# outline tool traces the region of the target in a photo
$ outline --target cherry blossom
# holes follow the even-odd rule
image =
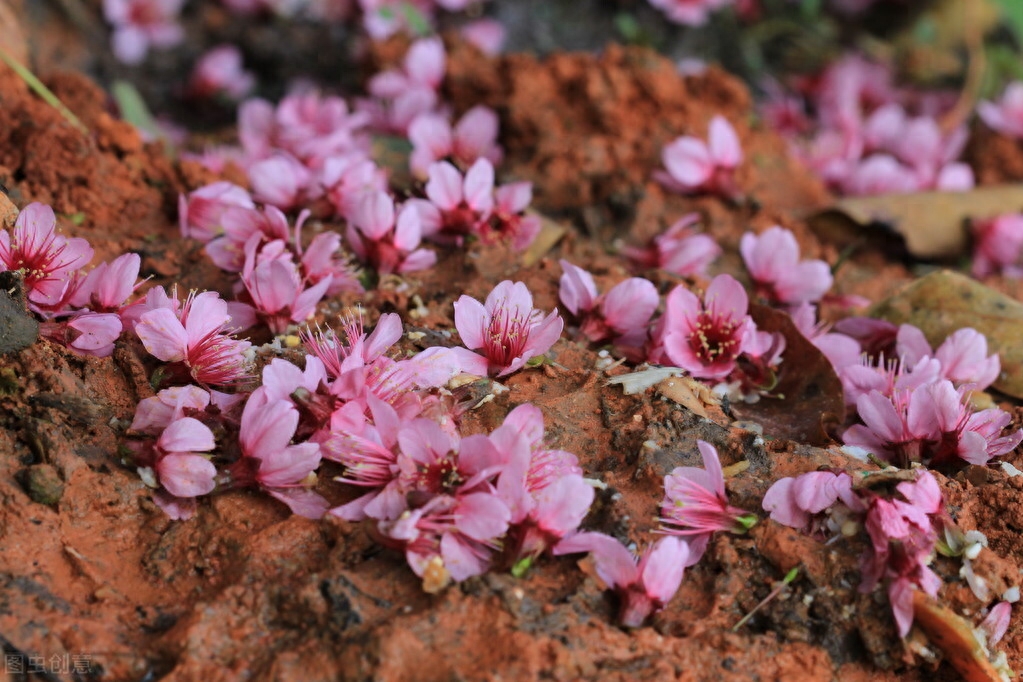
[[[191,96],[201,98],[222,95],[233,100],[241,100],[255,87],[255,78],[252,73],[244,70],[242,53],[236,46],[227,44],[214,47],[203,55],[196,64],[191,75],[188,87],[188,91]]]
[[[559,298],[572,315],[580,320],[580,333],[595,343],[612,340],[617,344],[630,347],[641,347],[647,339],[649,322],[659,304],[659,297],[655,286],[648,280],[641,278],[629,278],[616,285],[605,294],[599,296],[591,273],[561,259],[563,274],[560,281]]]
[[[207,242],[225,232],[220,222],[224,212],[228,207],[234,206],[254,210],[256,207],[249,192],[243,188],[227,181],[219,181],[200,188],[186,195],[179,195],[179,221],[182,237],[193,238]]]
[[[444,116],[433,112],[421,114],[412,121],[408,129],[408,138],[414,147],[409,160],[412,172],[425,180],[432,164],[437,161],[450,160],[463,167],[468,167],[483,157],[496,166],[501,162],[503,152],[497,141],[499,121],[495,112],[486,106],[478,105],[468,110],[453,127]]]
[[[974,277],[983,278],[999,273],[1014,278],[1023,278],[1023,213],[1008,213],[984,220],[978,220],[971,223],[974,240],[973,261],[971,271]],[[1022,95],[1023,83],[1020,83]]]
[[[381,274],[410,272],[427,268],[436,263],[436,253],[419,247],[423,233],[420,213],[414,205],[407,204],[402,207],[395,218],[396,209],[393,200],[384,192],[366,192],[354,211],[346,233],[347,240],[357,257],[375,269]]]
[[[672,22],[692,26],[699,26],[707,22],[710,13],[733,4],[734,0],[649,0],[650,4],[664,13]]]
[[[541,310],[533,308],[532,296],[524,283],[505,280],[497,285],[483,304],[464,294],[454,304],[455,324],[463,343],[469,350],[482,350],[482,354],[466,359],[470,364],[467,370],[478,374],[503,376],[522,368],[532,358],[546,353],[560,336],[564,323],[556,310],[544,316]]]
[[[150,47],[167,48],[180,43],[184,37],[184,30],[177,20],[185,0],[103,0],[104,18],[115,27],[112,42],[113,52],[121,62],[133,65],[142,62]]]
[[[701,299],[681,285],[672,290],[667,297],[665,314],[659,323],[659,335],[663,348],[663,353],[671,363],[686,370],[697,378],[722,379],[735,369],[737,359],[750,343],[756,327],[748,315],[748,299],[744,289],[732,276],[722,274],[714,278]]]
[[[665,232],[656,236],[644,247],[625,246],[622,250],[623,255],[635,261],[640,267],[657,268],[684,277],[704,274],[708,265],[722,253],[722,249],[710,236],[697,233],[691,228],[700,221],[699,214],[692,213],[684,216],[671,225]]]
[[[637,560],[630,551],[614,538],[597,532],[581,532],[564,539],[552,550],[555,555],[590,552],[598,575],[605,584],[616,593],[620,601],[619,619],[625,627],[640,627],[649,616],[664,608],[678,590],[684,575],[685,566],[692,565],[689,546],[681,539],[670,536],[661,538],[644,552]]]
[[[743,155],[739,139],[732,125],[722,115],[714,115],[709,126],[709,137],[707,142],[692,136],[686,136],[678,138],[663,148],[661,156],[666,171],[657,171],[654,177],[670,190],[686,194],[702,192],[719,194],[730,199],[739,193],[734,181],[734,172],[742,161]]]
[[[488,218],[494,202],[494,168],[488,160],[480,159],[474,163],[464,176],[452,165],[445,161],[434,163],[429,168],[429,179],[426,185],[426,194],[429,201],[417,200],[410,203],[418,210],[424,236],[437,242],[461,244],[465,236],[477,232],[478,226]]]
[[[30,308],[37,311],[61,306],[76,273],[91,261],[94,251],[84,238],[66,238],[56,233],[56,218],[50,206],[38,203],[31,203],[20,212],[11,233],[0,229],[0,271],[21,271]]]
[[[716,447],[699,439],[697,443],[705,468],[687,467],[677,467],[664,478],[665,496],[661,505],[661,520],[664,532],[685,537],[690,547],[689,561],[696,563],[703,554],[712,535],[718,531],[743,533],[756,523],[756,517],[741,509],[728,505],[723,473]]]
[[[1023,139],[1023,82],[1017,81],[1008,85],[997,103],[988,101],[981,101],[977,106],[977,113],[987,126],[993,130],[1009,137]]]
[[[251,346],[250,342],[232,338],[227,330],[231,320],[226,303],[215,292],[191,293],[179,312],[174,307],[157,307],[142,314],[135,330],[148,352],[163,361],[180,365],[182,372],[201,385],[232,385],[244,380],[249,374],[244,352]],[[178,304],[175,296],[173,303]]]
[[[828,264],[820,260],[800,260],[799,246],[792,232],[778,226],[774,226],[759,235],[745,233],[740,242],[740,252],[756,287],[757,293],[773,302],[788,305],[819,301],[832,286],[833,278]]]

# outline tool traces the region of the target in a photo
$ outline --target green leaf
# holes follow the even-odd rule
[[[1016,35],[1018,41],[1023,42],[1023,3],[1018,0],[993,0],[994,4],[998,6],[1004,18]]]
[[[131,124],[140,131],[152,138],[162,140],[169,151],[173,152],[173,145],[160,128],[141,95],[132,83],[119,80],[114,82],[111,88],[112,95],[117,105],[123,120]]]

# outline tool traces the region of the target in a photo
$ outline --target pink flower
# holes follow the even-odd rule
[[[404,426],[397,436],[400,452],[398,463],[402,488],[407,493],[417,493],[431,496],[444,494],[456,497],[483,489],[489,489],[488,482],[498,474],[503,466],[499,452],[487,436],[480,434],[459,438],[446,432],[436,423],[428,419],[416,419]]]
[[[998,273],[1014,278],[1023,278],[1023,267],[1021,263],[1023,252],[1023,213],[1008,213],[985,220],[973,221],[972,226],[974,241],[973,262],[971,270],[974,277],[982,278]],[[1023,95],[1023,83],[1020,83],[1021,95]]]
[[[708,143],[690,135],[678,138],[662,149],[662,160],[667,172],[657,171],[654,176],[668,189],[686,194],[701,192],[716,193],[726,197],[734,197],[738,192],[733,176],[736,169],[742,161],[743,155],[739,139],[733,127],[723,116],[715,115],[710,123]]]
[[[984,390],[996,380],[1000,372],[1000,362],[997,353],[988,357],[986,337],[972,328],[962,328],[949,335],[934,352],[919,328],[904,323],[899,328],[896,341],[897,352],[903,363],[915,365],[925,358],[934,357],[941,365],[941,377],[950,380],[957,386],[967,386],[972,390]]]
[[[221,218],[227,207],[234,206],[249,209],[255,209],[255,205],[248,191],[243,188],[226,181],[219,181],[202,187],[186,196],[179,194],[179,222],[182,236],[186,238],[194,238],[204,242],[208,242],[222,233]]]
[[[290,259],[270,259],[255,265],[256,256],[251,252],[242,274],[242,282],[251,299],[257,315],[275,334],[282,334],[291,323],[303,323],[315,313],[317,305],[324,296],[333,279],[329,274],[316,284],[307,288],[303,282],[297,267]]]
[[[691,565],[689,546],[679,538],[669,536],[660,539],[637,560],[628,549],[617,540],[601,533],[583,532],[563,539],[552,551],[556,555],[591,552],[597,573],[603,582],[618,595],[620,602],[619,620],[627,627],[640,627],[650,615],[662,609],[672,598],[680,586],[686,566]]]
[[[251,346],[250,342],[231,338],[226,329],[231,320],[226,303],[214,292],[205,292],[198,294],[191,293],[179,313],[169,307],[158,307],[142,314],[135,330],[147,351],[159,359],[171,363],[180,363],[188,376],[203,385],[230,385],[242,381],[249,374],[244,352]]]
[[[709,13],[733,4],[734,0],[649,0],[650,4],[664,13],[673,22],[690,26],[700,26],[707,22]]]
[[[672,363],[691,373],[694,377],[708,379],[722,379],[735,369],[736,359],[746,348],[755,332],[755,326],[747,314],[748,298],[741,284],[729,275],[722,274],[714,278],[704,294],[703,302],[683,286],[676,287],[667,297],[665,315],[659,323],[660,338],[663,345],[663,352]]]
[[[684,277],[703,274],[709,264],[721,254],[722,250],[710,236],[695,233],[691,227],[700,221],[699,214],[693,213],[684,216],[674,223],[663,233],[657,236],[645,247],[624,247],[621,252],[642,267],[660,269]]]
[[[67,238],[56,234],[56,218],[51,207],[38,203],[31,203],[19,213],[12,233],[0,229],[0,271],[21,271],[30,308],[37,310],[60,306],[76,273],[90,262],[95,252],[84,238]]]
[[[367,86],[368,91],[377,101],[370,104],[370,114],[380,128],[403,135],[417,115],[434,110],[437,102],[437,91],[443,79],[446,68],[446,55],[441,38],[420,38],[413,42],[405,56],[402,69],[390,69],[379,73],[372,77]]]
[[[388,185],[386,172],[361,152],[328,157],[324,164],[320,179],[326,191],[326,198],[334,208],[336,214],[350,221],[359,202],[366,192],[386,192]]]
[[[476,358],[472,370],[479,374],[494,374],[504,376],[520,369],[532,358],[546,353],[560,336],[564,323],[556,310],[544,316],[542,311],[533,308],[532,296],[524,283],[505,280],[497,285],[483,304],[464,294],[454,304],[455,324],[463,343],[470,350],[482,349],[483,355]]]
[[[579,332],[595,343],[614,339],[616,344],[637,348],[642,346],[647,339],[649,322],[659,304],[659,297],[655,286],[648,280],[641,278],[629,278],[616,285],[604,295],[598,295],[595,283],[590,273],[561,259],[563,274],[560,281],[559,298],[572,315],[581,320]]]
[[[800,260],[799,246],[792,232],[775,225],[758,236],[747,232],[740,241],[740,252],[754,282],[758,293],[773,302],[789,305],[819,301],[831,287],[833,280],[828,264],[820,260]]]
[[[425,190],[429,201],[415,200],[414,204],[419,212],[424,236],[439,242],[460,244],[466,235],[477,232],[479,225],[487,219],[493,207],[494,195],[494,168],[485,158],[474,163],[464,176],[453,166],[445,161],[432,164],[429,168],[429,178]]]
[[[91,271],[76,289],[70,300],[70,304],[79,307],[87,307],[94,312],[117,312],[142,282],[137,282],[142,258],[136,253],[128,253],[117,257],[112,263],[103,262]]]
[[[385,537],[403,547],[409,565],[417,575],[423,577],[428,568],[438,569],[457,582],[483,573],[488,569],[499,539],[507,531],[509,514],[507,508],[496,494],[481,491],[457,497],[438,495],[419,508],[408,510],[395,519],[380,522],[378,528]]]
[[[697,445],[706,468],[678,467],[664,478],[665,495],[661,505],[661,521],[664,532],[685,537],[690,545],[690,561],[695,564],[703,554],[712,535],[717,531],[744,533],[756,522],[756,517],[743,510],[729,505],[725,489],[724,478],[717,452],[714,446],[699,439]]]
[[[853,493],[851,476],[843,472],[814,471],[794,478],[788,477],[776,481],[765,493],[762,504],[764,510],[769,512],[772,521],[813,534],[834,533],[840,531],[843,519],[850,511],[861,512],[866,508]],[[825,516],[825,512],[831,512],[840,501],[843,505],[844,514],[830,513]]]
[[[114,34],[112,40],[114,53],[120,61],[132,65],[140,63],[145,57],[149,47],[168,48],[180,43],[184,37],[184,30],[177,21],[184,0],[104,0],[103,9],[106,20],[114,26]]]
[[[905,501],[895,498],[890,499],[874,496],[868,508],[864,525],[871,539],[872,551],[865,554],[861,559],[862,582],[859,589],[862,594],[872,591],[880,579],[887,578],[889,599],[899,634],[903,638],[909,631],[913,621],[912,592],[917,587],[932,596],[936,596],[942,581],[928,566],[937,540],[935,529],[930,517],[942,509],[942,497],[938,485],[930,471],[919,471],[916,480],[902,482],[895,488]]]
[[[463,167],[470,166],[483,157],[495,165],[501,162],[503,151],[497,143],[499,121],[495,112],[484,106],[477,106],[468,110],[453,128],[445,117],[436,113],[423,113],[416,117],[408,127],[408,136],[413,145],[410,161],[411,171],[420,178],[427,177],[430,166],[435,162],[449,159]]]
[[[95,313],[85,310],[75,313],[64,322],[46,321],[41,324],[39,330],[40,335],[63,345],[81,354],[99,357],[108,357],[113,353],[116,341],[119,337],[123,328],[118,315],[110,313]]]
[[[407,204],[401,208],[396,221],[394,201],[384,192],[371,191],[364,194],[353,213],[347,229],[346,236],[351,247],[358,258],[375,269],[381,274],[410,272],[431,267],[436,261],[436,253],[419,247],[423,233],[420,215],[415,206]]]
[[[134,418],[130,427],[132,431],[157,435],[173,421],[187,415],[186,410],[197,412],[205,410],[210,403],[211,393],[195,385],[187,385],[168,388],[160,391],[157,395],[141,400],[137,406]]]
[[[488,56],[495,56],[501,53],[506,37],[505,27],[499,21],[484,18],[469,22],[461,27],[460,34],[464,39],[475,46]]]
[[[257,390],[249,399],[242,414],[239,436],[242,458],[231,468],[236,485],[258,485],[291,508],[294,513],[311,518],[320,518],[328,507],[327,502],[306,488],[306,483],[319,464],[321,455],[319,445],[315,443],[290,444],[298,426],[299,413],[291,401],[281,400],[270,401]]]
[[[296,208],[302,203],[306,203],[313,181],[313,175],[303,163],[288,153],[279,152],[251,164],[247,169],[253,194],[255,200],[287,211]]]
[[[476,226],[482,243],[488,244],[498,239],[510,241],[512,248],[518,251],[524,250],[535,240],[542,228],[541,220],[537,215],[525,213],[532,200],[532,183],[523,181],[502,185],[494,190],[494,205],[488,220]]]
[[[224,233],[208,242],[204,250],[216,266],[229,272],[241,272],[245,265],[246,247],[261,247],[265,242],[276,241],[286,243],[290,237],[291,229],[284,213],[274,206],[267,206],[262,210],[231,206],[226,208],[220,216],[220,225]]]
[[[198,454],[212,451],[216,446],[213,432],[205,425],[192,417],[182,417],[171,422],[163,431],[155,445],[158,456],[155,469],[162,487],[175,497],[186,498],[209,494],[215,487],[216,468],[205,455]]]
[[[205,98],[222,94],[233,100],[239,100],[245,97],[255,85],[255,75],[243,69],[243,57],[241,52],[235,45],[220,45],[205,53],[199,60],[193,69],[188,88],[190,94],[194,97]]]
[[[851,426],[842,436],[846,444],[860,447],[904,468],[911,462],[924,462],[934,466],[947,464],[957,458],[973,464],[985,465],[991,458],[1011,452],[1023,439],[1023,429],[1004,437],[1000,434],[1012,419],[996,407],[972,415],[964,401],[964,395],[947,380],[940,380],[909,390],[900,390],[889,398],[876,391],[859,397],[856,403],[859,414],[865,425]]]
[[[977,107],[978,114],[985,124],[993,130],[1009,137],[1023,139],[1023,82],[1017,81],[1008,85],[997,103],[986,101],[980,102]]]

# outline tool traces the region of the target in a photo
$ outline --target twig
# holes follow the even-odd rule
[[[747,622],[755,613],[769,602],[778,596],[797,576],[799,571],[799,567],[795,567],[788,572],[781,582],[776,584],[770,593],[748,613],[730,629],[735,632]]]

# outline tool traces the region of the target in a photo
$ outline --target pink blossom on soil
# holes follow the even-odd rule
[[[313,175],[303,163],[288,153],[278,152],[270,156],[250,164],[247,169],[253,197],[256,201],[276,207],[286,211],[296,208],[307,203],[313,196],[309,194],[313,180]]]
[[[255,76],[243,68],[243,55],[235,45],[226,44],[217,46],[205,53],[195,65],[188,86],[188,92],[192,97],[204,98],[222,95],[233,100],[241,100],[255,87]]]
[[[248,362],[244,354],[251,346],[250,342],[232,338],[228,331],[232,322],[227,305],[215,292],[191,293],[179,312],[174,307],[156,307],[142,314],[135,330],[148,352],[163,361],[180,365],[182,373],[201,385],[234,385],[248,377]],[[176,296],[172,301],[177,304]]]
[[[282,400],[269,401],[258,389],[250,397],[243,411],[238,439],[242,456],[232,467],[234,485],[258,485],[291,508],[294,513],[311,518],[320,518],[329,506],[326,501],[308,489],[308,481],[320,463],[320,446],[315,443],[290,444],[298,426],[300,413],[290,401]]]
[[[740,251],[747,269],[754,281],[757,293],[772,302],[788,305],[819,301],[832,286],[833,280],[829,264],[820,260],[800,260],[799,245],[791,231],[778,226],[774,226],[759,235],[745,233],[740,242]]]
[[[0,230],[0,271],[18,271],[22,273],[27,298],[31,309],[38,312],[62,305],[77,273],[92,260],[94,253],[87,240],[80,238],[66,238],[56,233],[56,218],[51,206],[32,202],[21,211],[11,232]]]
[[[469,359],[472,365],[466,369],[472,373],[505,375],[521,369],[531,359],[547,352],[560,337],[564,324],[556,309],[545,316],[541,310],[533,308],[532,296],[524,283],[505,280],[497,285],[483,304],[467,295],[462,295],[454,304],[455,325],[465,347],[471,350],[481,350],[482,354]]]
[[[85,310],[74,313],[63,322],[49,320],[41,323],[39,331],[40,335],[63,345],[81,354],[99,357],[108,357],[114,352],[115,344],[123,329],[119,315],[111,313],[95,313]]]
[[[648,280],[641,278],[629,278],[616,285],[604,295],[598,295],[592,274],[564,260],[560,260],[563,273],[560,281],[559,296],[562,303],[580,322],[579,332],[594,343],[612,340],[618,345],[639,348],[647,341],[649,322],[660,302],[656,287]]]
[[[346,237],[353,251],[359,259],[382,274],[411,272],[431,267],[436,261],[436,253],[419,247],[423,234],[423,228],[420,213],[415,206],[408,203],[402,207],[395,218],[396,207],[393,200],[384,192],[366,192],[355,208],[347,229]]]
[[[173,47],[184,39],[184,30],[178,22],[178,17],[185,0],[103,0],[104,17],[114,28],[112,43],[113,52],[119,60],[127,64],[134,65],[143,61],[150,47],[163,48]]]
[[[87,307],[94,312],[118,312],[141,283],[137,281],[141,264],[141,257],[133,252],[120,255],[112,262],[103,262],[93,269],[78,286],[69,301],[71,305],[78,307]]]
[[[619,619],[625,627],[640,627],[650,615],[664,608],[678,590],[686,567],[693,564],[687,542],[671,536],[661,538],[652,546],[646,549],[638,559],[615,538],[597,532],[581,532],[563,539],[552,551],[556,555],[589,552],[593,559],[598,576],[619,598]]]
[[[735,369],[736,360],[750,342],[755,326],[748,314],[748,298],[744,288],[730,275],[722,274],[714,278],[701,299],[681,285],[674,288],[667,297],[665,314],[659,321],[654,341],[660,341],[664,356],[673,364],[689,372],[695,377],[705,379],[723,379]]]
[[[494,205],[488,220],[476,226],[482,243],[489,244],[500,239],[507,240],[515,250],[522,251],[529,247],[541,231],[542,225],[538,215],[526,213],[532,200],[532,182],[521,181],[498,186],[494,192]]]
[[[183,498],[196,497],[210,493],[215,487],[216,468],[208,458],[198,453],[208,453],[216,447],[214,435],[208,427],[196,419],[189,417],[183,417],[174,420],[164,429],[156,443],[157,458],[155,469],[162,487],[173,496]]]
[[[464,176],[452,165],[445,161],[434,163],[429,168],[429,178],[425,188],[428,201],[414,199],[410,204],[418,210],[424,236],[437,242],[461,244],[467,235],[477,233],[480,226],[489,216],[494,204],[494,168],[488,160],[480,159],[473,164]]]
[[[671,225],[665,232],[655,237],[644,247],[625,246],[622,250],[623,254],[637,263],[640,267],[660,269],[684,277],[704,274],[708,265],[722,253],[722,249],[710,236],[697,233],[691,228],[700,221],[699,214],[692,213],[684,216]]]
[[[984,220],[973,221],[971,228],[974,240],[973,261],[971,271],[974,277],[981,278],[999,274],[1014,278],[1023,278],[1023,213],[1008,213]]]
[[[731,506],[728,502],[723,473],[716,447],[699,439],[697,445],[705,467],[678,467],[664,478],[665,496],[662,501],[660,521],[664,532],[684,537],[690,545],[690,565],[696,563],[704,552],[711,537],[718,531],[745,533],[756,521],[755,517],[744,510]]]
[[[993,130],[1006,136],[1023,140],[1023,82],[1017,81],[1008,85],[998,102],[982,101],[977,105],[977,113],[987,126]]]
[[[249,255],[242,273],[242,282],[255,310],[256,316],[276,334],[283,333],[290,324],[304,322],[314,314],[317,306],[331,284],[332,277],[327,275],[314,285],[307,287],[294,262],[287,259],[269,259],[256,264],[256,255],[253,249]]]
[[[841,530],[841,526],[833,522],[838,515],[825,516],[825,512],[832,510],[840,501],[847,511],[862,512],[865,508],[853,492],[851,476],[843,472],[814,471],[794,478],[790,477],[779,479],[765,493],[762,504],[764,510],[770,513],[770,518],[777,523],[802,530],[810,534],[823,534],[825,530],[833,533]]]
[[[502,23],[496,20],[484,18],[469,22],[460,28],[460,33],[463,38],[489,56],[497,56],[501,51],[504,45],[506,37],[506,31]]]
[[[204,411],[210,403],[210,392],[195,385],[169,387],[160,391],[157,395],[141,400],[137,406],[134,418],[130,430],[157,436],[174,420],[188,415],[186,409],[195,412]]]
[[[252,198],[247,190],[230,182],[219,181],[200,188],[186,195],[179,195],[179,222],[182,236],[186,238],[194,238],[204,242],[208,242],[222,233],[221,218],[227,207],[234,206],[249,209],[256,209]]]
[[[501,162],[503,151],[497,143],[499,123],[496,113],[490,108],[480,105],[468,110],[453,127],[445,116],[434,112],[420,114],[409,125],[408,136],[413,148],[410,158],[411,171],[418,177],[427,178],[431,164],[444,160],[449,160],[462,167],[468,167],[483,157],[496,166]]]
[[[655,178],[667,188],[684,194],[703,193],[715,193],[727,198],[734,198],[739,193],[734,181],[734,172],[744,158],[738,136],[728,120],[717,114],[709,123],[709,136],[707,142],[692,136],[684,136],[676,139],[663,148],[661,156],[666,171],[655,171]]]
[[[971,328],[962,328],[949,335],[936,350],[933,350],[920,329],[907,323],[899,326],[896,341],[897,352],[903,363],[914,365],[924,358],[934,357],[941,365],[941,377],[950,380],[957,386],[966,386],[972,390],[985,390],[999,377],[1000,367],[999,355],[995,354],[988,356],[986,336]]]

